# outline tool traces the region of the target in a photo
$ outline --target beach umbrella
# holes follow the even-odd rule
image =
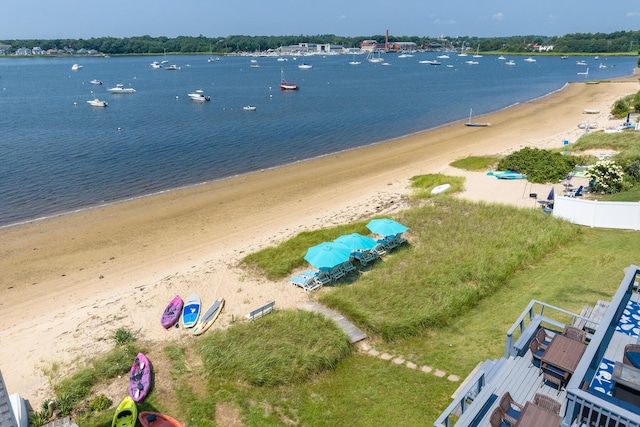
[[[366,226],[370,231],[376,234],[383,236],[389,236],[399,234],[405,232],[409,228],[393,220],[385,218],[381,219],[374,219],[369,222]]]
[[[326,268],[332,268],[349,260],[352,252],[350,248],[342,244],[333,242],[323,242],[323,243],[313,246],[308,249],[304,259],[314,267],[319,269]]]
[[[377,242],[373,238],[356,233],[351,234],[343,235],[334,240],[334,242],[343,244],[344,245],[351,249],[351,251],[367,250],[371,250],[376,246]]]
[[[550,201],[554,201],[554,187],[552,187],[547,197],[547,200]]]

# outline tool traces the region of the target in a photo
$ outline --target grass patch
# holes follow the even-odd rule
[[[370,333],[391,340],[418,334],[425,328],[440,326],[463,314],[481,300],[507,284],[509,279],[519,270],[541,258],[551,249],[575,237],[579,228],[567,222],[543,215],[539,210],[526,210],[496,205],[476,204],[449,198],[439,198],[430,205],[406,211],[399,221],[411,228],[411,245],[389,256],[370,274],[365,275],[351,286],[338,288],[321,296],[320,301],[344,314]]]
[[[583,151],[601,149],[615,151],[619,153],[615,158],[636,158],[640,157],[640,133],[633,131],[626,132],[611,133],[597,132],[593,132],[578,139],[575,143],[570,145],[569,148],[572,153],[575,153]]]
[[[321,314],[303,311],[280,311],[255,322],[241,324],[207,336],[201,345],[200,349],[206,373],[211,377],[242,380],[257,386],[271,386],[286,383],[301,383],[315,374],[334,368],[339,361],[350,353],[351,348],[347,337],[332,320]]]
[[[443,194],[451,194],[462,191],[464,188],[464,177],[455,177],[442,174],[431,174],[427,175],[422,175],[411,178],[411,186],[414,190],[414,197],[419,198],[426,198],[437,197]],[[432,195],[431,192],[434,188],[443,184],[450,184],[451,187],[443,193]],[[370,233],[368,229],[366,233]]]
[[[455,161],[449,164],[451,166],[459,169],[471,171],[488,171],[494,168],[494,166],[498,163],[500,159],[496,157],[469,156]]]

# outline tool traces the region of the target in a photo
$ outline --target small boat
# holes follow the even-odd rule
[[[179,318],[181,314],[183,306],[183,302],[182,298],[177,294],[169,303],[165,309],[161,317],[161,323],[164,328],[167,329],[175,325]]]
[[[298,68],[301,69],[312,69],[313,67],[312,65],[308,64],[303,61],[303,63],[298,65]]]
[[[94,79],[90,81],[90,84],[97,85],[102,85],[103,83],[102,81],[95,79]]]
[[[150,390],[151,384],[151,364],[147,357],[142,353],[138,353],[130,369],[129,384],[129,396],[132,398],[134,402],[140,402],[145,398]]]
[[[243,110],[248,111],[256,111],[257,107],[255,106],[245,106],[244,105]]]
[[[582,66],[586,66],[589,64],[585,61],[583,61],[581,60],[576,62],[576,65]]]
[[[465,61],[467,64],[472,65],[478,65],[479,63],[478,61],[472,60],[469,60]]]
[[[193,329],[193,335],[199,335],[207,331],[213,324],[219,316],[221,312],[224,307],[225,301],[221,296],[213,303],[201,317]]]
[[[510,61],[506,61],[505,64],[506,65],[510,66],[514,66],[517,64],[512,60],[508,60]]]
[[[598,109],[584,109],[583,112],[585,114],[596,114],[600,113],[600,110]]]
[[[525,59],[524,58],[524,62],[536,62],[536,59],[532,58],[533,57],[529,57]]]
[[[285,82],[283,69],[281,67],[281,78],[280,89],[283,90],[298,90],[298,87],[296,83],[286,81]]]
[[[437,58],[440,59],[448,59],[450,58],[449,55],[445,54],[440,54],[442,55],[438,55]]]
[[[384,62],[380,65],[385,66],[390,66],[391,64],[387,62]]]
[[[155,61],[150,64],[152,68],[157,69],[162,68],[162,64],[160,62],[156,61]]]
[[[502,55],[501,55],[496,59],[501,60],[506,60],[506,58]]]
[[[353,54],[352,62],[351,60],[349,63],[351,65],[360,65],[361,63],[361,61],[356,61],[355,54]]]
[[[568,56],[564,55],[563,55],[559,58],[561,59],[565,60],[563,59],[568,59]]]
[[[472,113],[472,109],[470,109],[469,119],[468,122],[465,123],[465,126],[474,127],[486,127],[491,125],[489,123],[479,122],[473,122],[471,121]]]
[[[92,106],[95,107],[107,107],[108,105],[107,101],[103,100],[99,100],[98,98],[94,98],[93,100],[88,100],[87,103]]]
[[[206,96],[204,95],[202,90],[195,90],[197,91],[188,94],[189,98],[194,101],[205,102],[211,101],[210,100],[210,96]]]
[[[136,92],[137,91],[133,88],[129,87],[124,87],[124,85],[120,83],[115,86],[116,87],[106,89],[113,94],[131,94]]]
[[[71,69],[75,71],[82,69],[84,67],[81,65],[76,63],[72,65]]]
[[[171,65],[165,68],[167,70],[180,70],[181,68],[174,64]]]
[[[441,62],[436,60],[419,60],[421,61],[417,61],[421,64],[437,65],[441,65]]]
[[[379,56],[374,56],[374,51],[372,51],[368,53],[367,57],[367,61],[373,63],[380,63],[384,61],[384,59],[380,57],[380,51],[377,51],[378,55]]]
[[[287,62],[288,60],[287,58],[283,57],[278,57],[277,60],[279,62]]]
[[[143,411],[138,414],[138,419],[140,423],[143,427],[184,427],[184,424],[167,415],[157,412]]]
[[[112,427],[135,427],[138,416],[138,412],[136,404],[134,400],[130,396],[126,396],[117,407],[113,417],[112,423]]]
[[[583,72],[579,72],[575,74],[579,75],[583,75],[588,76],[589,72],[589,68],[587,66],[587,69]]]

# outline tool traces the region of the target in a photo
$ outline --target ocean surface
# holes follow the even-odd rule
[[[457,121],[466,121],[472,109],[474,117],[539,97],[562,88],[567,82],[630,76],[638,58],[634,57],[569,57],[537,57],[536,62],[524,62],[524,57],[511,57],[518,65],[509,67],[495,55],[480,58],[451,56],[436,67],[418,61],[436,59],[436,53],[416,53],[413,57],[399,58],[397,54],[382,55],[389,66],[367,62],[364,55],[356,57],[362,65],[350,65],[352,55],[306,57],[310,70],[298,69],[301,59],[281,62],[272,57],[223,57],[211,63],[206,55],[168,56],[169,62],[181,68],[175,71],[151,68],[150,63],[164,57],[2,58],[0,64],[0,226],[4,226],[290,163],[395,138]],[[137,89],[135,94],[115,95],[106,90],[119,83]],[[279,91],[281,74],[299,85],[299,91]],[[202,103],[191,101],[187,94],[199,89],[212,100]],[[108,108],[91,107],[86,101],[96,97],[108,101]],[[588,67],[575,64],[579,59],[588,62],[589,76],[578,75]],[[75,62],[83,66],[78,72],[71,69]],[[255,111],[242,110],[247,105],[257,106]],[[102,85],[89,84],[92,79],[103,81]],[[468,59],[480,62],[474,66],[466,63]]]

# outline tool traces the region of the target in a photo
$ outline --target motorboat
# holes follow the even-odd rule
[[[165,69],[168,70],[180,70],[181,68],[174,64],[171,65],[166,67]]]
[[[113,94],[131,94],[136,92],[137,91],[133,88],[129,87],[125,87],[121,82],[114,87],[110,88],[107,90]]]
[[[155,61],[150,64],[152,68],[157,69],[162,68],[162,64],[160,62],[156,61]]]
[[[417,61],[421,64],[437,65],[441,65],[441,62],[436,60],[419,60],[421,61]]]
[[[281,78],[280,89],[283,90],[298,90],[298,87],[296,83],[286,81],[284,77],[284,73],[282,67],[281,70]]]
[[[277,60],[279,62],[287,62],[288,60],[287,58],[283,57],[278,57]]]
[[[202,90],[195,90],[197,91],[188,94],[189,98],[194,101],[205,102],[210,101],[210,96],[206,96],[204,95]]]
[[[529,57],[525,59],[524,58],[524,62],[536,62],[536,59],[532,58],[533,57]]]
[[[307,63],[303,61],[303,63],[298,65],[298,68],[301,69],[312,69],[313,67],[312,65],[308,64]]]
[[[515,61],[511,60],[509,60],[505,62],[505,65],[511,66],[515,66],[516,65]]]
[[[92,106],[95,107],[107,107],[108,105],[107,101],[98,99],[99,98],[95,98],[92,100],[88,100],[87,103]]]
[[[450,58],[449,55],[445,54],[440,54],[442,55],[438,55],[437,58],[440,59],[448,59]]]
[[[589,64],[585,61],[581,61],[583,60],[579,61],[576,61],[576,65],[582,66],[586,66]]]
[[[102,85],[103,83],[102,81],[95,79],[94,79],[90,81],[90,84],[97,85]]]
[[[244,105],[243,110],[248,111],[256,111],[257,107],[255,106],[245,106]]]
[[[253,63],[249,66],[252,68],[258,68],[262,67],[260,65],[256,63]]]
[[[506,58],[502,55],[501,55],[496,59],[501,60],[506,60]]]
[[[472,60],[467,60],[466,62],[465,60],[466,64],[473,65],[478,65],[479,63],[478,61]]]
[[[75,71],[82,69],[84,67],[81,65],[76,63],[72,65],[71,69]]]

